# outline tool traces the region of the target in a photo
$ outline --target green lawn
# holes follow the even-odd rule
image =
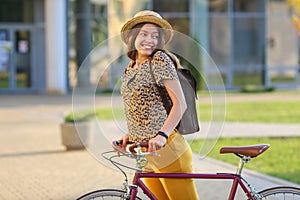
[[[225,121],[230,122],[247,122],[270,123],[300,123],[300,101],[284,101],[286,102],[278,101],[273,101],[271,102],[231,102],[226,105],[226,117]],[[124,114],[123,108],[119,107],[113,109],[109,108],[101,108],[97,109],[96,114],[99,119],[111,120],[116,118],[119,119],[125,119]],[[211,121],[211,105],[207,103],[200,103],[198,106],[198,110],[201,121]]]
[[[208,156],[213,158],[227,162],[235,165],[239,162],[239,158],[233,154],[219,154],[220,147],[225,146],[238,146],[242,145],[265,144],[270,144],[270,148],[265,152],[256,158],[253,158],[251,162],[246,164],[246,168],[287,180],[300,184],[300,137],[289,137],[287,138],[220,138],[217,143],[213,150],[210,152]],[[201,147],[203,140],[199,140],[191,142],[191,147],[194,152],[198,152]]]
[[[300,123],[300,101],[278,101],[247,102],[231,102],[226,104],[226,117],[225,121],[230,122],[247,122],[270,123]],[[211,121],[211,105],[207,103],[198,104],[198,110],[201,121]]]

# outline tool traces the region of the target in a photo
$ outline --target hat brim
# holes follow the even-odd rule
[[[154,16],[148,15],[150,16],[141,16],[135,17],[128,21],[124,24],[121,30],[121,36],[122,40],[126,43],[128,42],[129,34],[130,30],[134,28],[137,24],[144,23],[152,23],[157,25],[161,28],[162,28],[165,35],[165,42],[167,43],[171,40],[172,36],[172,26],[165,20]]]

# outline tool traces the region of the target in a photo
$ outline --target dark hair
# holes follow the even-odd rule
[[[137,51],[135,47],[135,42],[136,38],[140,31],[143,26],[149,22],[144,22],[146,23],[142,23],[138,24],[131,29],[129,33],[129,37],[127,45],[127,55],[130,59],[135,60],[138,52]],[[156,48],[157,49],[163,49],[163,48],[165,44],[164,34],[163,30],[158,26],[159,25],[153,24],[159,27],[158,32],[159,30],[159,35],[158,44]]]

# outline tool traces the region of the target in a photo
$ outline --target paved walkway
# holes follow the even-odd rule
[[[64,200],[73,199],[88,191],[102,188],[113,187],[120,188],[123,178],[121,174],[101,160],[99,154],[104,148],[95,152],[83,150],[75,151],[66,151],[64,147],[61,143],[59,125],[62,121],[64,114],[72,109],[72,100],[70,95],[63,96],[31,95],[4,95],[0,97],[0,200],[28,200],[43,199]],[[224,125],[223,136],[229,137],[234,136],[248,136],[261,135],[279,136],[283,134],[295,135],[299,136],[300,125],[296,125],[273,124],[269,125],[263,124],[245,124],[233,123]],[[196,181],[200,197],[205,200],[210,199],[224,199],[229,184],[222,181],[217,182],[216,181]],[[207,158],[203,159],[194,154],[194,165],[195,171],[202,172],[234,172],[236,167],[218,161]],[[251,171],[245,170],[244,176],[260,190],[268,186],[283,185],[292,184],[285,181]],[[96,102],[101,106],[107,106],[111,105],[111,98],[107,96],[105,97],[97,97]],[[120,128],[113,122],[102,122],[112,133],[118,134]],[[243,96],[236,96],[230,100],[237,101]],[[203,130],[207,130],[209,124],[203,124]],[[257,99],[251,95],[246,99]],[[297,98],[300,96],[292,97],[288,96],[292,99]],[[113,101],[119,101],[118,96]],[[219,193],[213,192],[211,188]]]

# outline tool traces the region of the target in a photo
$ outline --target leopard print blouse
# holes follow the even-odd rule
[[[167,79],[174,80],[178,80],[178,78],[174,64],[167,54],[161,51],[157,51],[154,55],[151,61],[148,59],[139,67],[133,67],[133,61],[130,62],[122,76],[121,94],[123,98],[128,130],[129,138],[131,142],[137,141],[142,142],[146,142],[153,138],[163,125],[167,118],[167,114],[159,95],[158,89],[154,86],[154,81],[151,76],[150,71],[150,61],[151,63],[154,76],[158,85],[163,86],[162,80]]]

